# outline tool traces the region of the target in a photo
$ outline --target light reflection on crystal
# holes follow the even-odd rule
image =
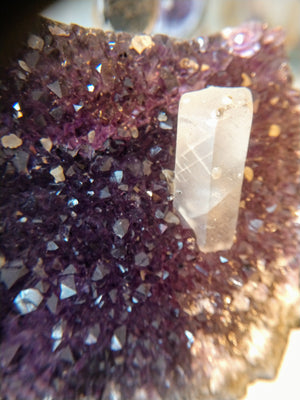
[[[53,400],[53,397],[51,395],[48,395],[44,396],[42,400]]]
[[[36,310],[42,301],[43,297],[39,290],[31,288],[23,290],[16,296],[16,298],[14,299],[14,303],[18,310],[22,315],[30,313]]]
[[[150,154],[152,157],[156,156],[160,151],[161,153],[162,148],[159,146],[155,146],[150,149]]]
[[[274,204],[274,205],[267,207],[266,206],[266,211],[269,213],[273,213],[276,209],[277,208],[277,204]]]
[[[123,274],[129,270],[126,268],[124,268],[124,266],[120,264],[118,264],[118,268],[119,268],[122,274]]]
[[[115,171],[114,172],[112,178],[111,176],[111,181],[120,184],[123,178],[123,171],[121,170],[117,170]]]
[[[208,40],[206,37],[201,37],[201,36],[197,38],[197,40],[199,47],[200,52],[205,52],[207,50]]]
[[[167,130],[171,130],[173,127],[171,123],[169,122],[160,122],[159,126],[160,126],[161,129]]]
[[[59,230],[60,236],[63,241],[68,242],[69,238],[70,231],[71,229],[71,225],[63,225],[60,230],[60,232]]]
[[[114,334],[111,340],[111,345],[110,347],[112,351],[118,351],[122,349],[122,346],[117,336],[115,335]]]
[[[20,111],[21,109],[19,102],[16,102],[13,106],[13,107],[16,111]]]
[[[122,349],[126,339],[126,327],[124,324],[116,329],[114,335],[112,336],[111,343],[111,350],[114,351],[118,351]]]
[[[191,348],[191,347],[194,342],[194,336],[190,331],[186,330],[185,329],[185,334],[188,340],[187,347],[190,348]]]
[[[63,279],[60,284],[60,298],[61,300],[66,299],[73,296],[77,294],[76,288],[75,285],[74,276],[68,276],[68,277]]]
[[[103,296],[102,294],[98,296],[94,303],[100,308],[104,305],[104,301],[102,301]]]
[[[159,224],[159,229],[162,234],[167,230],[168,226],[165,224]]]
[[[77,112],[82,109],[82,107],[84,106],[80,105],[73,104],[73,109],[74,107],[75,112]]]
[[[241,287],[243,286],[243,282],[240,278],[236,277],[231,277],[230,279],[229,277],[229,281],[236,286]]]
[[[57,340],[62,339],[63,335],[63,322],[60,320],[57,324],[53,326],[52,330],[51,337],[53,340]]]
[[[73,198],[69,200],[67,204],[68,204],[69,207],[74,207],[78,205],[79,203],[79,201],[75,198]]]
[[[242,33],[238,33],[234,38],[234,42],[238,45],[242,45],[244,43],[245,39],[245,35]]]
[[[169,277],[169,272],[168,271],[164,271],[163,274],[162,279],[165,280]]]
[[[262,28],[260,24],[255,22],[251,22],[243,26],[245,27],[237,28],[231,28],[229,27],[222,30],[222,36],[226,39],[229,46],[230,50],[234,54],[238,55],[241,57],[250,58],[261,49],[260,40],[262,33]],[[247,30],[247,25],[252,28],[251,30]]]
[[[93,344],[97,343],[98,338],[100,331],[100,329],[98,325],[95,325],[89,329],[88,334],[85,340],[85,344],[89,345],[93,345]]]
[[[158,115],[158,121],[162,122],[166,122],[168,119],[168,118],[165,112],[161,111]]]
[[[85,340],[85,344],[90,345],[97,343],[97,338],[91,333],[90,332]]]
[[[228,259],[226,257],[222,256],[219,257],[219,258],[222,264],[223,263],[227,263],[228,261]]]
[[[128,230],[129,226],[129,220],[124,218],[116,221],[113,226],[113,230],[116,236],[120,237],[118,238],[123,238],[126,234]]]
[[[87,88],[88,92],[92,93],[93,91],[94,93],[95,86],[93,84],[89,84],[88,86],[87,84]]]
[[[219,167],[214,167],[211,172],[212,179],[217,179],[221,178],[222,174],[222,169]]]

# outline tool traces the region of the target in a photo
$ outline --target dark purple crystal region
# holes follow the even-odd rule
[[[234,399],[243,395],[248,382],[258,377],[274,377],[289,331],[299,320],[299,199],[299,146],[300,96],[294,89],[283,46],[284,37],[281,31],[252,23],[220,34],[183,42],[166,37],[107,33],[41,20],[40,25],[20,50],[18,58],[2,74],[0,90],[0,169],[1,173],[0,202],[1,227],[0,260],[0,398],[4,400],[96,399],[107,400],[159,400]],[[183,227],[173,206],[170,189],[174,167],[178,102],[183,93],[209,86],[248,86],[254,98],[254,116],[235,242],[231,250],[206,254],[199,251],[192,231]]]

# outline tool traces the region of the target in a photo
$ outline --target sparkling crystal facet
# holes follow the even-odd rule
[[[200,249],[206,252],[228,249],[232,246],[238,216],[242,182],[251,126],[253,109],[251,92],[245,88],[230,88],[210,87],[203,90],[187,93],[182,96],[179,107],[176,156],[175,179],[175,194],[174,205],[187,223],[195,231]]]
[[[29,288],[29,289],[22,290],[14,300],[14,303],[21,314],[27,314],[32,312],[36,310],[43,299],[43,297],[39,291],[39,290],[33,288]]]

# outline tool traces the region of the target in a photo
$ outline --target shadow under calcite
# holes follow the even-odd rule
[[[0,298],[1,305],[0,396],[5,399],[164,399],[234,399],[243,395],[248,382],[258,377],[274,377],[290,329],[299,321],[299,254],[296,219],[298,205],[299,177],[298,166],[300,97],[291,85],[291,78],[283,46],[282,31],[252,23],[211,37],[182,42],[163,36],[149,38],[103,32],[41,20],[39,28],[20,51],[17,59],[1,75],[1,191],[1,271]],[[235,242],[230,251],[205,254],[199,252],[193,232],[182,227],[172,204],[169,188],[174,162],[178,102],[181,94],[209,86],[249,86],[254,99],[254,116]]]

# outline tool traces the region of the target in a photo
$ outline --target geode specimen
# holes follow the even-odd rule
[[[200,250],[206,253],[230,249],[233,245],[240,205],[241,192],[252,121],[253,115],[253,104],[251,91],[247,88],[243,87],[234,88],[209,86],[209,88],[186,93],[180,98],[177,120],[176,152],[174,178],[174,197],[173,204],[182,217],[182,223],[193,229]]]
[[[20,50],[19,56],[2,75],[1,88],[1,270],[0,299],[1,304],[0,395],[1,399],[87,399],[118,400],[235,399],[243,395],[248,382],[258,377],[274,377],[290,327],[295,325],[299,317],[299,261],[297,227],[297,210],[300,96],[293,88],[283,46],[284,37],[281,31],[254,23],[183,43],[164,36],[130,36],[61,25],[44,20]],[[254,115],[235,241],[230,250],[204,254],[199,251],[192,231],[183,227],[173,206],[170,191],[174,161],[178,102],[183,93],[209,86],[248,86],[254,98]]]

